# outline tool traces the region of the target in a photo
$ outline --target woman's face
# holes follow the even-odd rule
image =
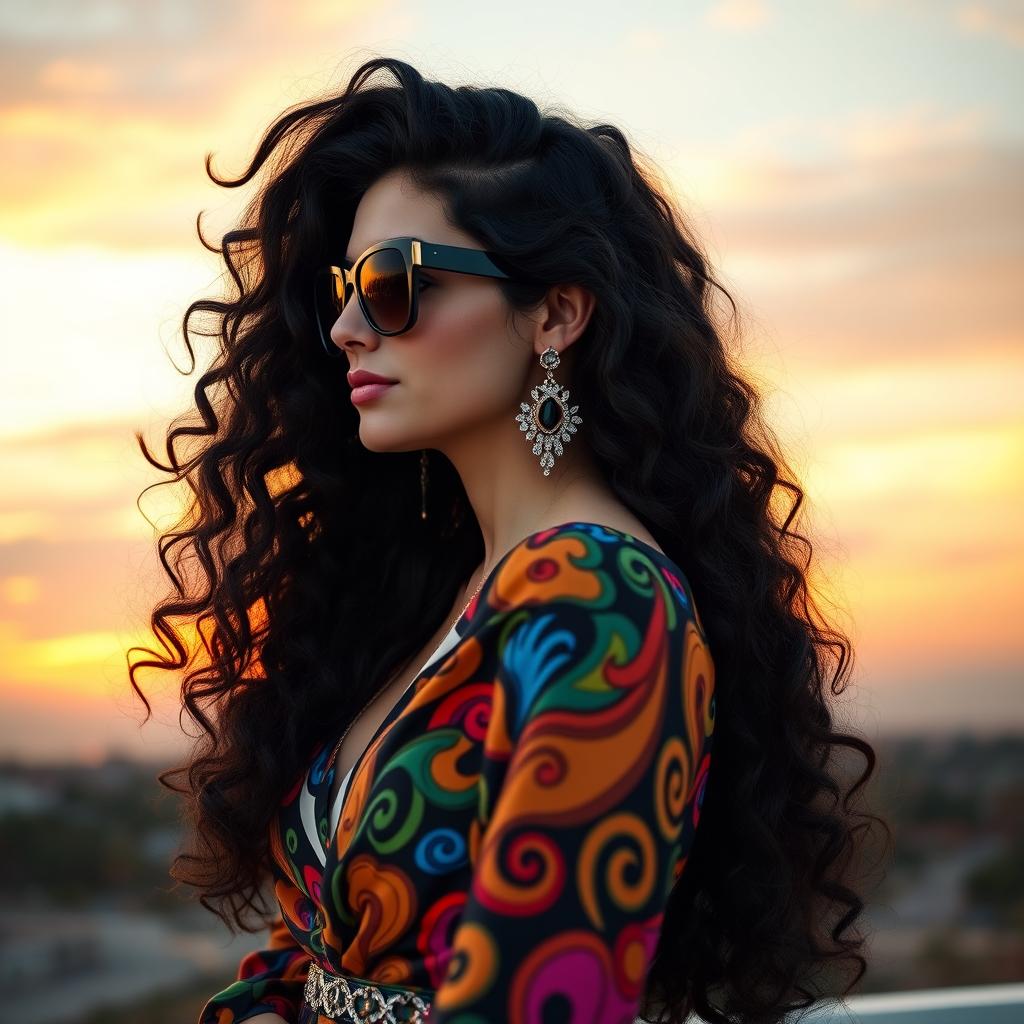
[[[396,336],[380,336],[370,327],[353,296],[331,329],[331,339],[347,355],[349,371],[363,369],[399,382],[368,401],[357,404],[360,440],[367,449],[378,451],[402,451],[425,447],[445,448],[445,440],[501,422],[507,432],[529,387],[529,377],[537,361],[530,341],[516,335],[507,323],[508,307],[495,279],[426,268],[421,272],[418,317],[411,330]],[[438,198],[419,191],[401,171],[389,172],[370,187],[359,202],[345,255],[353,261],[372,244],[396,236],[413,236],[425,241],[481,248],[480,242],[446,222]]]

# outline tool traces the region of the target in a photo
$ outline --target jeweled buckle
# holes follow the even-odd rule
[[[347,977],[326,972],[316,962],[311,962],[304,990],[305,1001],[313,1009],[343,1021],[354,1021],[367,1024],[426,1024],[431,1003],[416,992],[401,991],[386,995],[377,985],[353,979],[351,986]],[[396,1006],[402,1010],[401,1016],[396,1014]],[[350,1016],[340,1018],[343,1013]]]

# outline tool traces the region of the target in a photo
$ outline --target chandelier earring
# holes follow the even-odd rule
[[[569,391],[554,380],[553,370],[561,363],[557,350],[550,346],[539,356],[540,365],[547,370],[545,380],[531,390],[532,406],[522,401],[521,412],[515,417],[528,441],[535,441],[532,450],[534,455],[540,456],[539,462],[545,476],[549,476],[557,455],[561,456],[564,451],[563,444],[567,444],[583,419],[576,414],[579,405],[568,406]]]

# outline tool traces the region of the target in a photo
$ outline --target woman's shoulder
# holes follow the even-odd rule
[[[487,752],[498,759],[508,755],[519,738],[535,731],[533,718],[550,714],[564,724],[577,714],[596,724],[601,713],[631,717],[640,707],[661,708],[665,713],[656,728],[680,731],[687,721],[701,721],[714,674],[711,653],[684,571],[665,553],[623,531],[595,522],[573,521],[536,532],[522,539],[496,566],[481,591],[467,636],[464,663],[474,671],[495,681],[495,713],[488,737]]]
[[[573,520],[529,534],[505,554],[488,577],[480,593],[472,619],[540,607],[553,610],[573,608],[592,613],[614,613],[628,618],[645,619],[661,608],[667,628],[692,618],[700,628],[690,584],[683,569],[661,550],[623,530],[596,522]]]

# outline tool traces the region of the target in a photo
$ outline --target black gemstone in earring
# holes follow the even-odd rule
[[[563,443],[568,443],[583,419],[576,414],[578,405],[568,406],[569,392],[555,381],[552,371],[559,365],[560,361],[557,351],[550,345],[539,357],[541,365],[547,370],[546,379],[537,387],[531,389],[532,406],[522,401],[521,412],[515,417],[528,441],[536,440],[532,450],[534,454],[540,456],[540,463],[545,476],[549,475],[556,457],[564,453]]]

